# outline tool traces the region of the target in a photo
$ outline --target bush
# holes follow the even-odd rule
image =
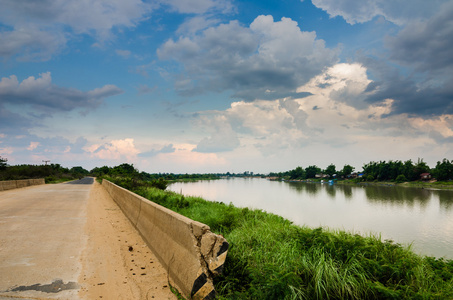
[[[395,181],[397,182],[395,183],[401,183],[406,182],[408,181],[406,177],[405,176],[401,174],[402,175],[398,175]]]

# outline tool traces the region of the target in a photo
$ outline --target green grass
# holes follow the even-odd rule
[[[151,188],[140,187],[135,192],[155,202],[190,218],[209,225],[212,231],[222,235],[231,243],[223,274],[215,279],[215,285],[221,299],[453,299],[453,261],[416,255],[411,250],[391,241],[381,241],[379,236],[362,236],[346,232],[296,226],[289,221],[279,216],[261,211],[235,207],[231,205],[207,201],[197,197],[185,197],[179,194]]]

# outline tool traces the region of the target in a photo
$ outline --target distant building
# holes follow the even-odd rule
[[[432,179],[432,177],[430,173],[424,173],[420,174],[420,179],[423,180],[428,180]]]
[[[319,174],[317,174],[316,173],[315,178],[327,178],[331,177],[327,174],[321,174],[323,173]]]

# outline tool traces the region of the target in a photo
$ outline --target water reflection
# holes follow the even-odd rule
[[[352,199],[352,187],[348,185],[344,185],[342,186],[341,187],[342,191],[343,189],[344,197],[347,199]]]
[[[405,206],[414,207],[414,205],[418,205],[424,209],[429,202],[431,198],[432,192],[426,189],[410,188],[391,186],[393,187],[371,186],[366,186],[365,189],[366,196],[368,201],[381,204],[390,204],[398,206]]]
[[[448,190],[434,190],[433,193],[435,195],[439,198],[440,205],[442,210],[446,210],[444,211],[449,212],[453,209],[453,199],[452,192]]]
[[[321,185],[317,183],[313,183],[307,182],[308,183],[296,182],[289,182],[287,183],[289,187],[300,193],[306,192],[311,195],[314,196],[320,192],[322,186]]]

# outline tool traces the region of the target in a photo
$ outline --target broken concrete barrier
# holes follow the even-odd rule
[[[174,212],[151,201],[135,194],[104,179],[102,184],[143,237],[149,247],[154,253],[168,272],[170,283],[178,289],[185,298],[196,299],[214,299],[215,293],[212,277],[222,272],[229,245],[223,237],[211,232],[209,226],[193,220]]]

